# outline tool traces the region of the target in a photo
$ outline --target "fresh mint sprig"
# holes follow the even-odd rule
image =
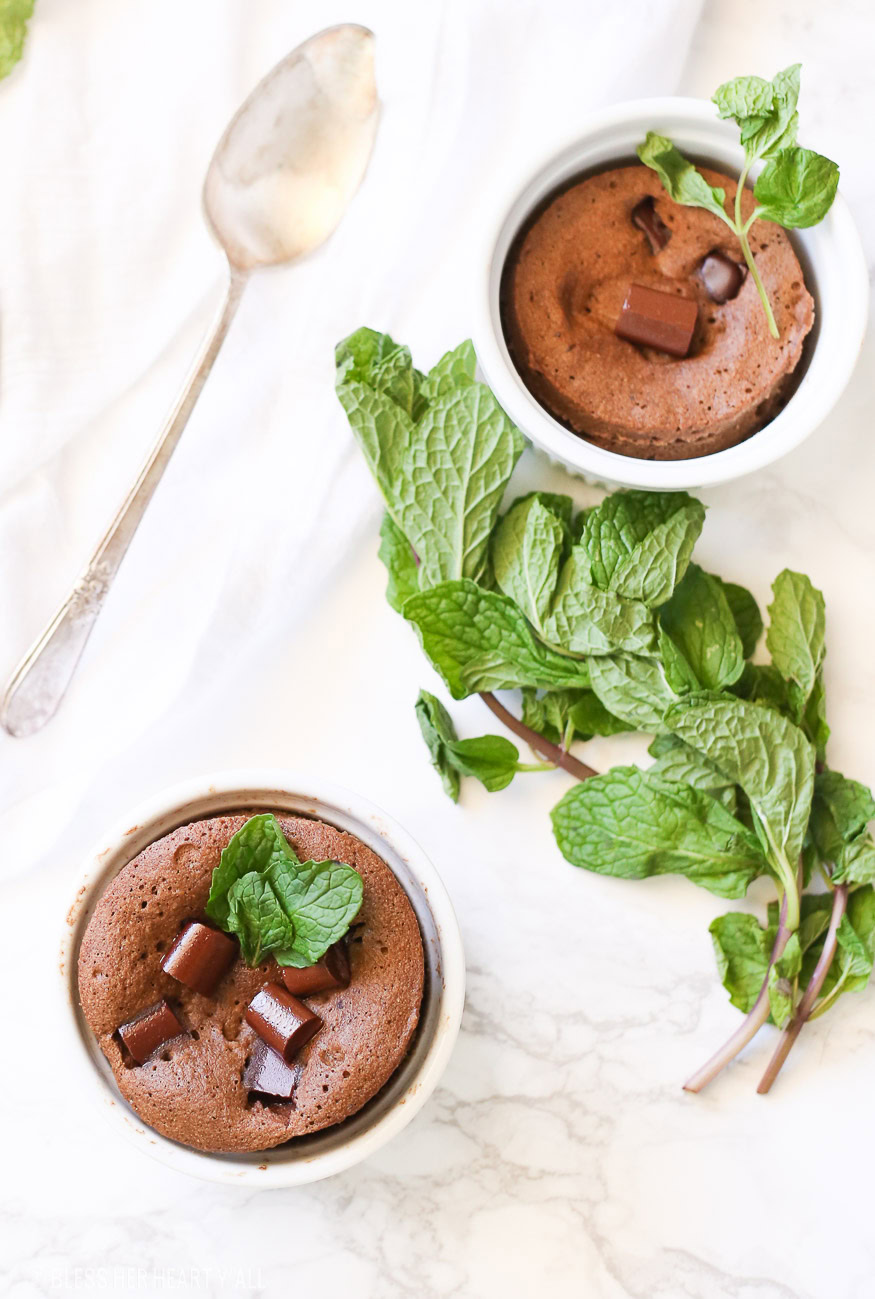
[[[637,151],[639,159],[657,173],[671,199],[683,205],[703,208],[722,220],[739,240],[743,257],[757,288],[772,337],[780,337],[771,304],[750,247],[749,233],[756,220],[767,220],[788,229],[808,227],[820,223],[832,205],[839,181],[839,167],[831,160],[796,144],[801,65],[793,64],[769,81],[753,76],[735,78],[719,87],[713,98],[721,118],[737,121],[744,150],[744,164],[738,180],[732,214],[726,212],[724,189],[710,185],[696,167],[684,157],[668,137],[650,131]],[[742,197],[750,171],[757,162],[765,162],[752,189],[757,204],[746,219],[742,212]]]
[[[362,879],[351,866],[337,861],[301,862],[286,839],[275,816],[267,812],[249,818],[224,849],[218,866],[214,869],[206,911],[208,916],[227,932],[237,935],[245,962],[253,968],[271,954],[281,966],[306,967],[319,961],[328,948],[344,936],[362,905]]]
[[[552,764],[544,762],[522,763],[517,747],[504,737],[489,735],[460,740],[447,710],[435,696],[423,690],[416,701],[416,712],[421,732],[430,752],[433,765],[440,774],[445,791],[455,803],[459,799],[460,777],[469,776],[477,778],[490,793],[506,788],[518,772],[549,770]]]
[[[517,745],[494,734],[459,741],[448,712],[434,695],[421,691],[415,711],[433,763],[454,802],[466,775],[497,791],[521,773],[561,767],[580,781],[552,811],[556,840],[567,861],[598,874],[633,879],[675,872],[723,897],[741,898],[756,877],[771,880],[777,896],[764,925],[748,913],[730,912],[711,926],[721,979],[745,1018],[715,1056],[685,1084],[695,1092],[707,1083],[771,1020],[783,1033],[760,1087],[767,1091],[804,1024],[868,982],[875,956],[875,843],[868,827],[875,810],[871,791],[826,766],[824,598],[804,575],[786,570],[775,580],[765,645],[772,662],[757,662],[765,625],[755,598],[744,587],[704,571],[692,558],[705,516],[702,504],[683,493],[618,492],[577,514],[570,496],[538,491],[503,503],[518,445],[516,432],[488,399],[459,401],[475,385],[473,352],[463,343],[426,375],[414,370],[409,351],[367,329],[338,348],[338,393],[387,503],[379,553],[388,571],[387,598],[417,632],[425,654],[455,699],[477,694],[538,760],[522,763]],[[725,107],[750,108],[746,130],[750,151],[779,156],[795,126],[795,75],[787,75],[776,110],[774,82],[727,88]],[[571,751],[576,740],[626,731],[652,733],[651,768],[616,767],[600,775]],[[682,158],[676,176],[685,193],[696,194],[702,180]],[[493,691],[521,690],[521,716],[514,715]],[[404,513],[414,478],[419,489],[419,513]],[[476,547],[459,543],[475,519]],[[439,439],[433,433],[453,411],[453,423]],[[448,438],[465,451],[448,458]]]

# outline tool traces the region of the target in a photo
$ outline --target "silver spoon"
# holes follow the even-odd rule
[[[227,333],[253,268],[290,263],[317,249],[334,232],[365,173],[373,147],[379,110],[374,73],[374,36],[367,28],[351,24],[330,28],[310,38],[281,61],[254,90],[231,121],[217,147],[204,181],[203,200],[207,223],[228,257],[230,275],[224,302],[161,433],[128,496],[63,605],[15,671],[0,707],[0,721],[12,736],[25,736],[38,730],[56,713],[117,571],[190,416]]]

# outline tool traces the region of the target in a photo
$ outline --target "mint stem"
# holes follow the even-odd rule
[[[758,291],[765,312],[770,333],[776,339],[780,337],[768,296],[757,269],[748,240],[748,231],[753,220],[745,224],[742,219],[742,196],[751,164],[748,161],[743,169],[736,187],[735,202],[735,231],[739,240],[744,258]]]
[[[847,885],[839,885],[833,893],[833,904],[829,927],[822,951],[793,1019],[783,1032],[773,1055],[757,1089],[758,1094],[767,1094],[774,1082],[805,1023],[812,1011],[836,952],[838,930],[847,905],[848,889]]]
[[[756,266],[750,247],[746,231],[739,227],[737,231],[743,255],[758,291],[766,316],[770,333],[773,338],[778,339],[780,335],[774,317],[770,302]]]
[[[515,717],[503,706],[491,692],[481,692],[481,698],[490,710],[514,733],[528,744],[538,753],[555,765],[561,767],[582,781],[598,774],[596,770],[581,762],[563,748],[556,745]]]
[[[756,1001],[742,1023],[719,1050],[684,1084],[684,1090],[697,1094],[722,1071],[753,1038],[770,1016],[769,987],[768,970]],[[786,925],[788,897],[786,890],[781,905],[778,929],[775,938],[769,962],[769,969],[781,957],[792,932]]]

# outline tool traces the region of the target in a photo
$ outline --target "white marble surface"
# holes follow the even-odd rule
[[[325,262],[255,287],[224,360],[224,403],[208,394],[131,554],[63,714],[34,742],[0,741],[2,833],[3,1170],[0,1215],[4,1293],[15,1296],[184,1293],[490,1299],[868,1299],[875,1291],[869,1191],[875,992],[851,997],[804,1033],[772,1097],[753,1094],[770,1043],[764,1040],[703,1097],[686,1097],[678,1085],[737,1022],[716,979],[706,926],[721,902],[679,881],[613,882],[573,871],[554,849],[546,814],[567,786],[564,776],[521,778],[500,796],[469,788],[457,809],[444,800],[416,730],[411,707],[419,685],[434,685],[413,639],[383,601],[374,502],[332,403],[330,344],[364,319],[409,338],[424,365],[466,333],[465,244],[487,155],[553,90],[564,110],[593,87],[569,85],[579,46],[582,71],[595,81],[637,6],[617,4],[602,28],[581,4],[482,4],[422,5],[362,4],[355,15],[375,26],[385,49],[386,147],[353,223]],[[340,779],[390,809],[431,852],[458,906],[471,980],[463,1032],[443,1085],[413,1125],[378,1158],[334,1180],[301,1190],[244,1194],[191,1181],[131,1153],[68,1085],[64,1059],[52,1055],[54,950],[82,851],[124,808],[171,781],[212,768],[285,762]],[[2,268],[3,600],[0,665],[5,671],[48,613],[94,537],[96,499],[110,501],[146,445],[219,283],[215,258],[198,224],[167,198],[176,183],[196,196],[197,164],[236,99],[296,38],[339,15],[334,5],[224,4],[140,8],[136,40],[113,4],[39,0],[26,66],[0,88],[0,133],[18,160],[0,227],[7,261],[36,226],[46,234],[41,259]],[[810,443],[766,474],[709,493],[702,562],[766,595],[771,577],[786,564],[808,571],[827,594],[829,624],[828,693],[834,764],[875,784],[872,578],[875,532],[871,341],[842,404]],[[707,94],[726,76],[804,61],[803,140],[837,158],[871,258],[875,245],[869,132],[875,19],[865,2],[708,3],[684,63],[695,5],[673,9],[659,70],[635,68],[642,89]],[[134,233],[93,249],[76,173],[126,165],[108,123],[131,114],[129,149],[149,152],[150,126],[132,99],[148,93],[156,70],[169,110],[154,129],[196,138],[185,174],[164,175],[118,202]],[[80,255],[106,277],[106,301],[132,252],[149,256],[149,217],[174,234],[166,266],[183,286],[175,300],[143,283],[119,297],[107,336],[87,335],[78,364],[91,367],[113,405],[89,404],[68,367],[71,304],[45,287]],[[410,186],[424,185],[429,165],[458,182],[447,208],[387,210],[380,193],[407,139],[405,115],[428,130],[427,166],[408,146]],[[58,130],[98,142],[56,173],[46,163],[53,141],[28,125],[36,101],[51,103]],[[589,744],[584,754],[599,767],[640,750],[624,740]],[[454,707],[463,734],[492,728],[480,704]],[[355,285],[340,302],[323,292],[327,264]],[[527,455],[520,481],[562,482]],[[198,67],[198,109],[176,72]],[[252,553],[235,536],[241,516],[257,534]],[[52,241],[70,193],[69,239]],[[553,83],[545,55],[553,48],[565,75]],[[63,81],[46,101],[48,71]],[[318,599],[305,575],[320,572]]]

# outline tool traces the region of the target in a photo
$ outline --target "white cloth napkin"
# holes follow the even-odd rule
[[[0,155],[5,159],[0,244],[0,669],[4,678],[63,598],[122,496],[161,423],[220,295],[225,266],[200,217],[200,186],[212,149],[232,111],[273,63],[316,28],[353,17],[376,30],[383,114],[376,154],[364,187],[335,239],[308,264],[255,278],[187,432],[120,572],[64,705],[43,732],[27,741],[0,737],[0,870],[8,877],[80,848],[123,808],[178,776],[261,757],[311,766],[319,755],[276,744],[276,720],[307,683],[290,675],[265,681],[265,659],[295,645],[302,663],[326,650],[307,641],[309,620],[338,589],[337,574],[360,547],[372,555],[377,501],[333,394],[333,345],[362,322],[392,330],[426,367],[469,331],[468,299],[483,206],[508,162],[570,132],[587,111],[617,99],[673,91],[699,9],[699,0],[529,3],[482,0],[286,4],[283,0],[155,0],[147,6],[119,6],[116,0],[38,0],[23,64],[0,87]],[[359,680],[355,651],[364,620],[384,615],[365,606],[352,627],[342,614],[322,631],[340,642],[344,672]],[[342,732],[363,766],[367,748],[325,698],[325,760]],[[386,630],[386,654],[406,635],[401,625]],[[406,726],[407,720],[391,702],[385,727]]]

